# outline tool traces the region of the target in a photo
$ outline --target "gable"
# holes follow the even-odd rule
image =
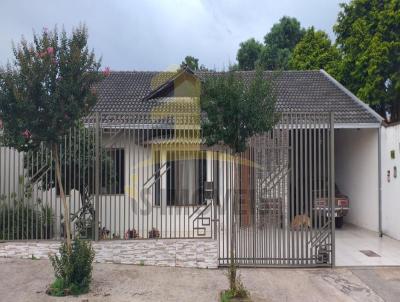
[[[193,74],[190,70],[184,69],[168,80],[157,87],[149,93],[146,97],[146,99],[153,99],[163,97],[198,97],[200,94],[200,81],[198,77]]]

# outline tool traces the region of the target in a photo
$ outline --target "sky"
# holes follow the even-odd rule
[[[57,25],[59,29],[63,27],[68,31],[81,23],[85,23],[89,31],[89,47],[94,49],[96,56],[102,57],[102,67],[108,66],[112,70],[149,70],[160,71],[172,69],[181,63],[187,54],[199,58],[199,62],[207,67],[221,70],[236,62],[236,53],[240,43],[252,37],[260,41],[275,23],[284,15],[298,18],[303,27],[315,26],[315,28],[324,30],[334,39],[332,28],[336,21],[337,15],[340,10],[339,3],[346,0],[194,0],[34,0],[1,0],[0,5],[0,62],[2,66],[12,59],[12,41],[19,42],[22,36],[31,42],[33,31],[39,32],[45,27],[50,29]]]

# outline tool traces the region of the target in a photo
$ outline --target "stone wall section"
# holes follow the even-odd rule
[[[93,247],[96,253],[95,262],[100,263],[113,263],[160,266],[203,268],[218,268],[218,245],[217,240],[207,239],[148,239],[150,240],[103,241],[93,242]],[[7,242],[0,242],[0,257],[6,258],[43,259],[47,259],[49,254],[54,254],[58,252],[60,242],[54,241],[9,241]]]

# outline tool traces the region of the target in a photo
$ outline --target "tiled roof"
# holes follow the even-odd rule
[[[277,98],[277,112],[335,112],[335,123],[351,124],[356,123],[380,123],[379,117],[370,109],[323,71],[265,71],[264,76],[266,80],[271,82]],[[147,96],[165,82],[172,79],[177,74],[170,72],[112,72],[97,86],[98,102],[92,110],[102,112],[123,112],[148,113],[160,105],[168,102],[169,98],[146,99]],[[247,83],[254,77],[255,73],[250,71],[240,71],[235,73]],[[194,72],[201,80],[209,77],[222,76],[222,72]],[[179,109],[186,108],[181,103]]]

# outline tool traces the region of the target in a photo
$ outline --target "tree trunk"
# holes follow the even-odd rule
[[[55,144],[54,143],[52,147],[55,164],[55,174],[59,188],[60,192],[60,197],[62,201],[64,209],[64,223],[66,236],[66,240],[68,251],[72,251],[71,236],[70,214],[69,208],[69,204],[67,203],[61,178],[61,171],[60,162],[57,145]]]

